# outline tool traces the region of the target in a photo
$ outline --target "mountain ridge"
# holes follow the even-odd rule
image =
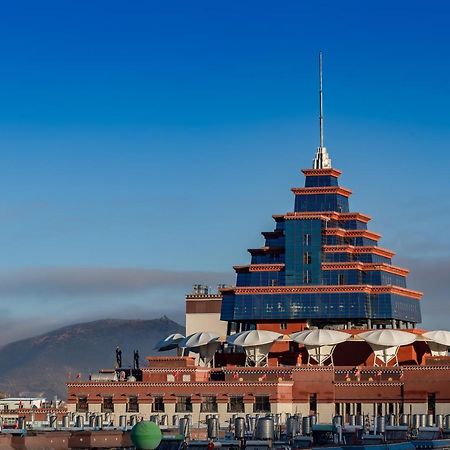
[[[0,391],[16,396],[43,396],[49,398],[56,396],[64,399],[66,395],[65,383],[80,374],[82,379],[87,379],[90,373],[94,373],[101,369],[115,366],[115,346],[121,346],[124,368],[132,365],[134,349],[138,349],[141,356],[141,366],[145,365],[142,359],[146,356],[154,354],[153,345],[160,339],[174,332],[184,333],[184,327],[165,316],[157,319],[103,319],[67,325],[33,337],[11,342],[0,348]]]

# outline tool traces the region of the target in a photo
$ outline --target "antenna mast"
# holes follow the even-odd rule
[[[320,106],[319,104],[320,112],[319,120],[320,128],[320,143],[319,147],[322,149],[324,145],[323,140],[323,97],[322,76],[322,52],[320,52],[319,55],[319,75],[320,83],[319,94],[319,98]]]
[[[331,160],[324,145],[323,126],[323,94],[322,71],[322,51],[319,54],[319,115],[320,137],[319,146],[316,153],[315,157],[313,161],[313,169],[324,169],[331,168]]]

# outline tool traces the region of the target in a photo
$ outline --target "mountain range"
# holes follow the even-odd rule
[[[65,400],[66,394],[65,383],[69,380],[88,379],[89,375],[103,368],[115,368],[115,350],[118,345],[122,349],[123,367],[133,366],[133,350],[139,350],[141,367],[145,365],[145,356],[155,354],[154,346],[157,341],[172,333],[184,333],[184,327],[164,316],[158,319],[146,320],[132,320],[106,319],[66,326],[42,335],[10,343],[0,349],[0,391],[9,396],[42,396],[52,400],[55,395]]]

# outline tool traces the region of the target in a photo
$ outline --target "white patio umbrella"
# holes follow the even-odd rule
[[[206,366],[213,360],[215,352],[216,352],[220,345],[220,343],[218,340],[219,336],[215,333],[205,331],[207,332],[197,332],[190,335],[181,340],[178,344],[178,348],[186,348],[190,351],[199,355],[199,364]]]
[[[249,330],[232,335],[227,338],[227,342],[231,345],[242,347],[246,354],[246,365],[254,365],[256,366],[267,365],[267,357],[273,343],[282,336],[282,334],[266,330]]]
[[[187,336],[178,343],[178,347],[189,348],[193,348],[201,346],[208,344],[213,341],[217,341],[219,336],[212,332],[204,331],[200,331],[202,332],[197,332]]]
[[[422,336],[425,338],[433,356],[447,356],[450,345],[450,331],[442,330],[435,330],[423,333]]]
[[[171,350],[177,348],[180,341],[185,338],[185,336],[179,333],[174,333],[162,339],[155,345],[154,349],[160,351],[166,351]]]
[[[349,339],[352,335],[337,330],[323,329],[314,329],[310,330],[307,330],[294,333],[289,336],[294,341],[300,344],[317,346],[324,345],[335,345],[339,343],[343,342]]]
[[[312,330],[307,330],[294,333],[290,335],[291,339],[295,342],[304,345],[308,352],[308,365],[310,362],[310,358],[313,358],[319,365],[323,365],[325,361],[329,358],[331,359],[331,363],[333,366],[333,353],[336,345],[346,341],[352,336],[350,334],[335,330],[323,329],[314,329]]]
[[[262,345],[272,343],[276,340],[280,338],[282,334],[266,330],[249,330],[232,335],[227,337],[227,342],[232,345],[243,347]]]
[[[392,359],[396,359],[396,366],[398,363],[397,354],[400,346],[408,345],[416,341],[416,334],[410,333],[394,329],[382,329],[378,330],[372,330],[358,334],[358,338],[361,338],[367,342],[371,347],[375,355],[374,365],[377,365],[377,359],[381,360],[386,366]]]

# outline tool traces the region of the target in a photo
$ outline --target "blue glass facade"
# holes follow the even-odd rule
[[[305,294],[276,294],[224,295],[222,305],[222,319],[244,322],[259,320],[276,321],[317,319],[334,321],[338,319],[348,320],[353,319],[374,319],[389,320],[394,319],[412,322],[420,322],[421,318],[419,301],[393,294],[384,294],[374,295],[363,293],[309,293]]]
[[[348,198],[340,194],[311,194],[309,195],[297,195],[295,199],[295,207],[294,211],[298,212],[321,211],[349,212]]]
[[[295,213],[310,213],[306,216],[275,216],[276,226],[274,231],[262,233],[265,239],[264,247],[257,249],[250,249],[251,265],[260,265],[252,271],[250,266],[237,267],[236,288],[223,292],[222,311],[222,321],[253,323],[260,321],[314,320],[335,322],[341,320],[397,320],[411,322],[421,322],[420,306],[417,296],[401,289],[389,289],[390,293],[371,294],[371,286],[384,286],[406,288],[406,277],[402,271],[390,270],[391,258],[375,253],[369,249],[377,246],[376,236],[363,236],[367,220],[356,214],[349,214],[349,198],[341,193],[330,194],[326,187],[338,187],[337,176],[330,174],[330,170],[325,169],[306,176],[305,187],[314,188],[314,194],[306,190],[295,196]],[[315,291],[307,288],[332,286],[324,292],[307,292],[301,293],[279,292],[290,287],[306,287],[303,291]],[[258,293],[243,293],[238,289],[247,287],[259,287]],[[370,247],[362,252],[354,252],[351,247]],[[346,236],[346,230],[351,231],[358,236]],[[340,246],[335,251],[330,246]],[[348,247],[348,251],[343,251],[342,246]],[[360,291],[354,286],[362,286]]]

